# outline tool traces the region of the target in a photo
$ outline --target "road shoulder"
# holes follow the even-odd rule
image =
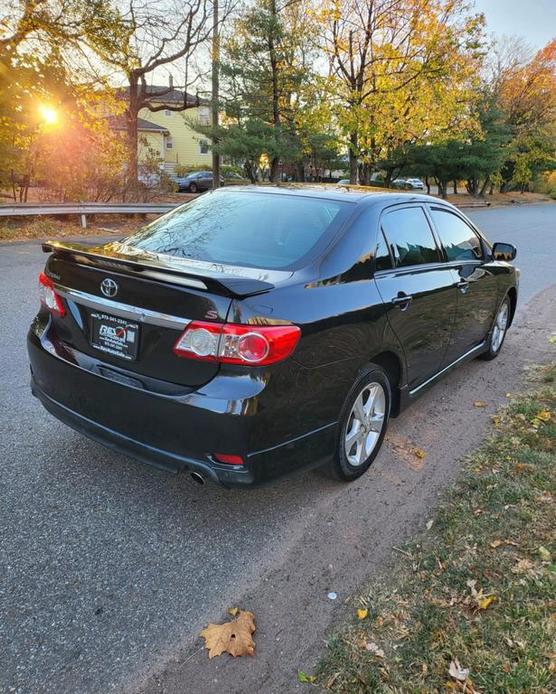
[[[341,603],[370,577],[390,566],[400,545],[422,530],[442,495],[458,477],[465,456],[480,445],[491,424],[490,416],[507,400],[507,393],[519,390],[524,384],[528,367],[549,361],[554,351],[547,338],[556,327],[556,284],[531,300],[508,335],[502,355],[492,363],[474,361],[449,375],[391,425],[386,447],[369,473],[352,485],[333,487],[318,513],[310,514],[283,552],[246,592],[238,591],[236,605],[254,612],[257,618],[256,655],[251,659],[234,659],[222,656],[209,661],[196,634],[184,634],[183,643],[171,645],[175,655],[159,666],[128,682],[128,690],[145,694],[200,693],[222,691],[230,693],[289,692],[305,686],[297,682],[297,671],[311,672],[321,652],[327,633],[342,615]],[[221,604],[220,611],[206,615],[206,623],[223,620],[228,605]],[[426,451],[424,460],[406,453],[414,446]],[[331,590],[339,595],[335,602],[326,597]],[[477,399],[486,402],[485,408],[473,407]]]

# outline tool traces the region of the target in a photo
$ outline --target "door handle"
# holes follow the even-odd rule
[[[461,293],[465,294],[468,291],[470,282],[466,280],[461,280],[457,282],[455,286],[459,289]]]
[[[414,296],[406,294],[400,291],[397,296],[392,298],[391,301],[395,306],[399,306],[402,311],[407,310]]]

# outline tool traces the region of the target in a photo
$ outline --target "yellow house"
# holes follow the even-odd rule
[[[166,173],[174,174],[178,166],[204,166],[211,167],[211,155],[208,140],[191,128],[186,121],[197,122],[203,125],[210,125],[210,108],[208,102],[173,88],[153,86],[148,88],[149,102],[158,108],[166,105],[170,108],[154,111],[144,108],[140,110],[138,122],[139,148],[139,161],[144,160],[149,153],[158,157],[162,163],[162,167]],[[189,106],[186,110],[180,111],[170,110],[185,103]]]

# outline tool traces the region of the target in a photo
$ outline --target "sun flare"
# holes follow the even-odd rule
[[[47,105],[41,105],[39,108],[39,112],[42,119],[46,124],[51,125],[56,124],[59,119],[58,113],[55,108]]]

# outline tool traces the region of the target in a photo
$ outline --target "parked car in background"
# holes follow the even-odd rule
[[[350,179],[344,178],[346,179],[340,179],[337,183],[337,185],[342,186],[346,186],[350,185]]]
[[[478,356],[491,361],[499,354],[517,306],[518,272],[511,264],[516,252],[512,244],[492,243],[453,205],[424,195],[315,188],[249,187],[213,191],[163,216],[123,240],[97,246],[52,241],[42,246],[50,255],[38,281],[41,305],[28,333],[32,391],[54,416],[86,435],[142,461],[171,470],[187,469],[198,483],[210,479],[227,486],[250,486],[308,466],[326,465],[342,481],[354,480],[367,470],[381,449],[388,421],[455,366]]]
[[[407,189],[410,187],[408,184],[407,180],[402,178],[397,178],[392,180],[391,184],[393,188],[402,189]]]
[[[408,178],[407,180],[406,178],[407,187],[411,189],[425,190],[424,189],[424,185],[422,181],[418,178]]]
[[[213,179],[212,171],[194,171],[182,177],[177,177],[176,182],[178,186],[178,190],[181,192],[197,193],[212,189]],[[225,185],[225,181],[223,177],[221,177],[220,182],[221,187]]]

